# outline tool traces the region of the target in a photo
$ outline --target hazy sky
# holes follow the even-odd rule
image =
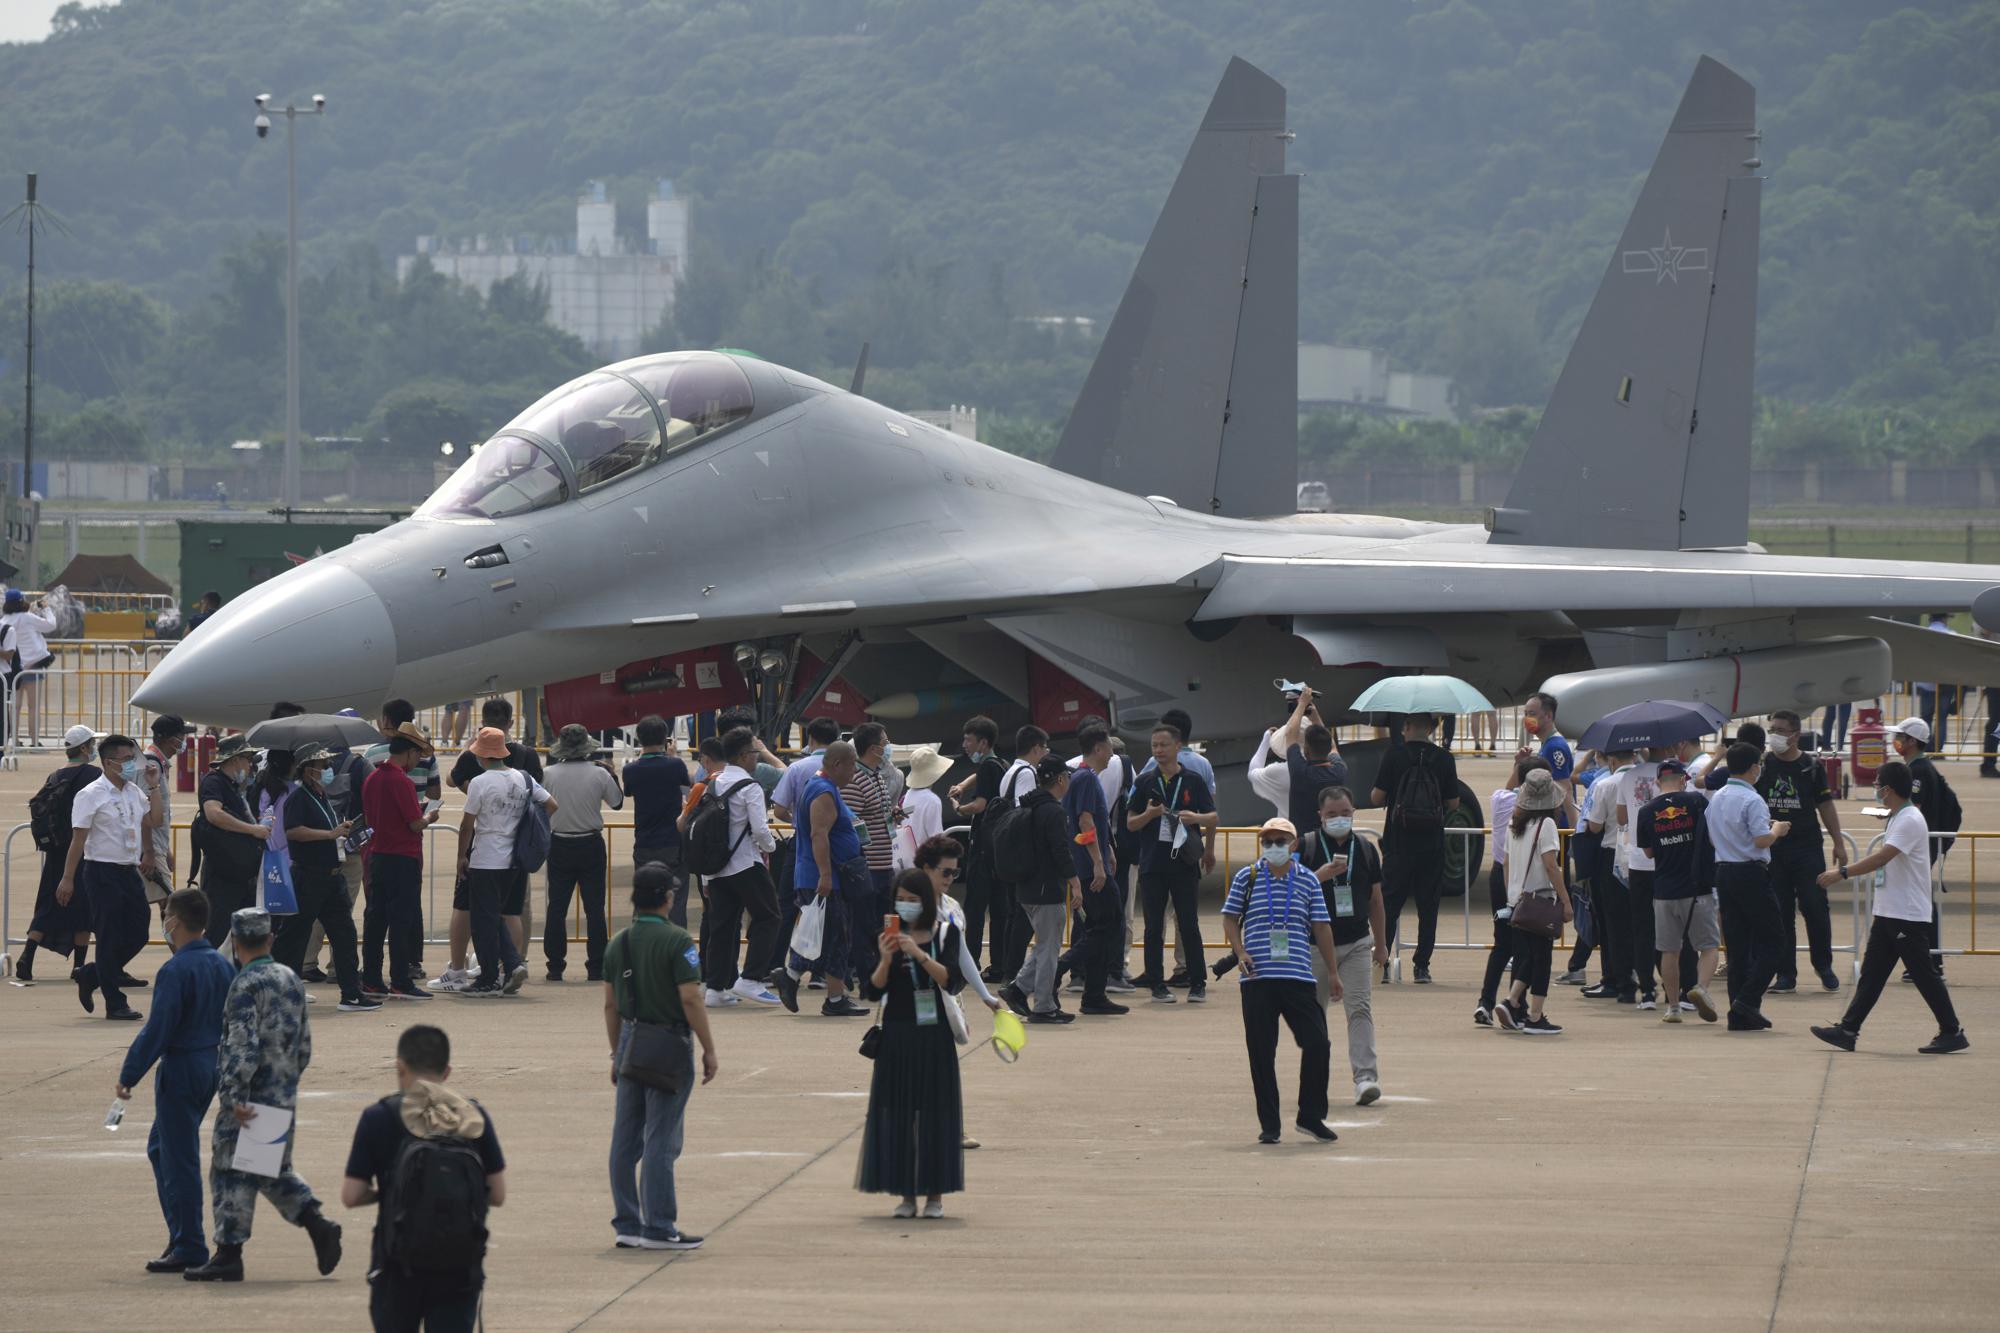
[[[47,36],[50,17],[64,0],[0,0],[0,41],[35,41]],[[103,0],[87,0],[100,4]]]

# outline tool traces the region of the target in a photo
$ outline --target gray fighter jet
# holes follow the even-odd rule
[[[1651,696],[1704,699],[1734,714],[1870,697],[1896,677],[1982,683],[2000,676],[1990,647],[1884,617],[1973,607],[1981,624],[2000,625],[2000,567],[1771,556],[1747,544],[1747,491],[1760,187],[1753,89],[1721,64],[1703,58],[1674,117],[1508,499],[1481,527],[1293,511],[1296,479],[1297,176],[1286,174],[1284,89],[1240,59],[1227,68],[1048,467],[960,438],[808,375],[744,355],[691,351],[624,361],[554,390],[486,443],[412,518],[260,585],[198,628],[142,685],[139,706],[218,723],[250,722],[281,697],[320,711],[402,695],[423,704],[617,671],[619,665],[715,647],[719,662],[775,662],[802,707],[833,672],[904,718],[939,700],[935,736],[957,734],[950,701],[998,697],[1053,729],[1100,705],[1132,734],[1181,705],[1217,751],[1258,734],[1278,709],[1272,678],[1307,679],[1339,706],[1385,672],[1449,670],[1503,702],[1556,682],[1572,733],[1608,708]]]

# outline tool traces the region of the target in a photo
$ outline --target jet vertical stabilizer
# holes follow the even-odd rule
[[[1071,474],[1139,495],[1162,495],[1199,512],[1246,516],[1291,513],[1296,507],[1297,178],[1285,175],[1285,89],[1261,70],[1236,57],[1225,72],[1092,366],[1052,462]]]
[[[1663,550],[1741,546],[1748,538],[1748,480],[1760,191],[1753,87],[1727,67],[1705,56],[1696,68],[1503,507],[1490,520],[1493,543]]]

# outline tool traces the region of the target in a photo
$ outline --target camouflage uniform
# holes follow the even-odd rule
[[[240,1246],[249,1240],[257,1193],[265,1194],[288,1222],[301,1226],[318,1204],[309,1185],[291,1170],[296,1121],[286,1144],[281,1172],[275,1179],[230,1170],[238,1133],[233,1108],[248,1103],[295,1109],[298,1085],[312,1054],[304,988],[294,971],[264,956],[244,967],[231,985],[226,1001],[218,1074],[218,1109],[214,1123],[210,1178],[216,1239],[219,1243]]]

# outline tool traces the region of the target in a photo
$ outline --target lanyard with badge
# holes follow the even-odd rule
[[[1289,863],[1285,879],[1286,894],[1282,914],[1274,916],[1267,933],[1270,960],[1275,961],[1289,961],[1290,926],[1295,898],[1295,886]],[[1273,877],[1268,864],[1260,859],[1259,868],[1267,912],[1275,906]]]
[[[1179,832],[1183,827],[1177,816],[1179,798],[1184,778],[1176,778],[1171,794],[1163,792],[1166,811],[1161,817],[1158,837],[1159,841],[1173,842],[1177,847],[1180,841]]]
[[[328,820],[327,828],[329,832],[338,826],[329,805],[308,788],[301,787],[300,790],[310,797]],[[336,837],[333,840],[337,863],[343,863],[347,857],[347,850],[344,839]]]
[[[939,1013],[937,990],[929,982],[928,974],[921,972],[915,960],[906,955],[903,960],[910,972],[915,1023],[919,1026],[934,1026],[938,1021]],[[934,932],[932,941],[923,946],[932,960],[936,960],[937,937]]]
[[[1336,879],[1329,885],[1334,895],[1334,915],[1338,917],[1353,917],[1355,913],[1354,895],[1352,880],[1356,842],[1350,838],[1348,853],[1336,853],[1329,844],[1322,842],[1329,860],[1335,856],[1342,856],[1344,864]]]

